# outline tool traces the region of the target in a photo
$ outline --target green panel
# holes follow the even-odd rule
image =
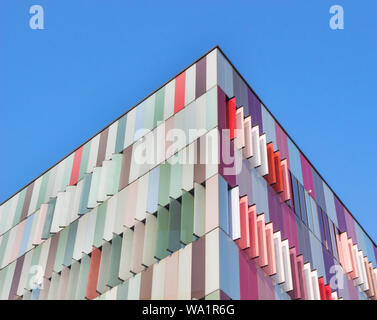
[[[124,147],[124,142],[126,129],[127,115],[124,115],[120,120],[119,118],[118,124],[116,140],[115,149],[114,153],[119,153],[123,151]]]
[[[145,107],[144,118],[145,116],[144,123],[144,127],[147,129],[152,130],[153,128],[154,122],[155,102],[155,94],[154,94],[145,100]]]
[[[220,300],[220,290],[217,290],[211,293],[206,296],[205,295],[205,300]]]
[[[159,90],[156,94],[154,119],[153,124],[153,128],[155,128],[159,123],[160,122],[164,120],[164,108],[165,90],[165,86]]]
[[[42,245],[38,245],[35,249],[33,249],[31,262],[30,265],[30,269],[32,266],[39,265],[39,261],[42,248]],[[30,283],[31,277],[35,276],[35,273],[30,273],[27,280],[26,285],[25,284],[26,289],[31,290]],[[28,271],[30,271],[29,269]]]
[[[58,273],[62,270],[63,266],[64,259],[66,247],[67,247],[67,243],[69,232],[69,226],[60,231],[60,233],[58,245],[53,270],[57,273]]]
[[[19,223],[20,221],[21,216],[24,202],[25,197],[27,188],[24,188],[20,193],[18,200],[16,209],[12,225],[13,226]]]
[[[118,286],[117,295],[116,299],[119,300],[127,300],[128,298],[128,281],[126,281],[124,282]]]
[[[121,283],[121,281],[118,276],[119,273],[120,259],[122,244],[122,237],[118,235],[114,235],[112,242],[110,258],[109,272],[107,285],[111,287],[114,287]]]
[[[62,181],[62,185],[61,190],[65,190],[65,188],[69,185],[72,169],[73,161],[74,157],[74,153],[67,158],[66,159],[64,175]]]
[[[168,233],[169,239],[168,250],[172,252],[174,252],[180,249],[181,247],[180,240],[181,218],[181,205],[177,200],[173,199],[172,198],[169,207],[169,229]]]
[[[93,245],[94,247],[99,248],[103,243],[103,238],[105,222],[107,207],[107,201],[104,202],[104,203],[98,206],[97,213],[96,223],[94,235]]]
[[[43,175],[39,192],[36,209],[37,210],[40,208],[41,204],[45,202],[46,200],[46,193],[48,182],[50,171],[48,171]]]
[[[112,158],[110,174],[108,181],[108,185],[107,189],[109,195],[112,195],[118,192],[122,164],[123,154],[113,154]]]
[[[181,186],[182,176],[182,164],[181,166],[182,160],[182,153],[180,152],[176,155],[172,157],[177,157],[174,164],[171,165],[170,176],[170,187],[169,196],[175,199],[179,198],[182,194]]]
[[[70,266],[72,262],[72,260],[77,230],[79,220],[77,218],[69,227],[69,231],[68,236],[67,243],[65,251],[63,264],[66,266]]]
[[[217,125],[217,109],[218,111],[217,104],[217,87],[214,87],[206,93],[206,129],[209,130],[213,128]]]
[[[163,207],[159,206],[158,205],[157,218],[157,233],[156,254],[156,258],[161,259],[162,259],[168,256],[168,250],[167,252],[169,237],[169,213],[167,209]]]
[[[75,299],[85,299],[86,291],[86,289],[88,278],[90,263],[90,256],[85,254],[84,254],[81,260],[80,265],[79,277],[78,278],[76,293]]]
[[[81,195],[79,210],[78,214],[81,215],[86,213],[90,211],[89,210],[87,207],[89,196],[90,189],[92,177],[92,173],[88,173],[84,175],[84,180]]]
[[[165,162],[160,165],[159,187],[158,204],[162,206],[166,206],[169,202],[169,195],[170,175],[170,164],[166,162]]]
[[[83,146],[83,150],[81,158],[79,174],[78,179],[79,180],[83,179],[87,169],[87,166],[89,158],[90,151],[91,141],[89,141]]]
[[[10,230],[9,230],[2,236],[2,240],[0,246],[0,267],[2,264],[2,262],[7,246],[10,233]]]
[[[58,198],[54,197],[56,198],[50,198],[50,200],[48,203],[48,207],[47,211],[41,239],[46,239],[50,237],[51,235],[50,231],[53,218],[53,215],[55,210],[56,200]]]
[[[187,244],[193,241],[194,239],[193,233],[194,221],[194,197],[188,192],[184,191],[182,197],[182,209],[181,224],[181,228],[180,241],[185,244]]]

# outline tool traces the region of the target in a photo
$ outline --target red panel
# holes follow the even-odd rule
[[[332,300],[331,289],[329,284],[325,286],[325,290],[326,300]]]
[[[257,229],[258,239],[259,253],[259,257],[257,258],[257,262],[261,268],[268,265],[267,242],[266,240],[265,219],[264,214],[261,214],[257,216]]]
[[[75,151],[73,163],[70,180],[70,184],[71,186],[75,185],[78,181],[79,172],[80,168],[81,161],[83,149],[83,146],[80,147],[80,148]]]
[[[184,108],[185,94],[185,72],[183,72],[175,78],[175,92],[174,109],[174,113],[176,113],[182,109]]]
[[[237,241],[238,245],[242,250],[250,247],[250,236],[249,227],[248,206],[248,198],[247,196],[243,196],[240,200],[240,220],[241,234],[241,238]]]
[[[268,168],[269,172],[267,176],[266,175],[266,179],[269,184],[273,184],[276,183],[275,165],[274,160],[273,144],[272,142],[267,144],[267,150],[268,164]]]
[[[226,117],[227,123],[227,127],[230,131],[230,139],[234,139],[235,135],[236,121],[236,99],[234,96],[233,98],[227,101],[227,112]]]
[[[249,235],[250,243],[250,248],[246,250],[246,253],[249,258],[255,258],[259,256],[258,236],[257,229],[257,222],[256,205],[255,205],[248,207],[249,228],[250,237]]]
[[[283,192],[284,188],[283,187],[283,181],[281,163],[280,156],[280,152],[278,151],[274,153],[274,160],[276,179],[276,184],[273,185],[274,188],[276,192],[281,193],[279,192]]]
[[[101,255],[101,250],[93,246],[93,250],[91,254],[91,258],[89,270],[87,286],[86,291],[86,298],[91,300],[92,299],[96,298],[98,296],[98,292],[96,290],[97,286],[99,269],[100,265]]]
[[[325,288],[324,281],[323,277],[318,278],[319,288],[321,300],[326,300],[326,292]]]

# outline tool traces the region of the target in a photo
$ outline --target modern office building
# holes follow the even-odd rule
[[[166,83],[2,204],[0,208],[0,299],[307,299],[377,299],[377,249],[375,244],[220,49],[216,47]]]

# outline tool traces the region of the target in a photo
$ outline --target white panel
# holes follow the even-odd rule
[[[189,68],[185,71],[185,105],[189,104],[191,102],[195,99],[195,95],[196,73],[196,63]]]
[[[261,135],[259,140],[260,148],[261,164],[262,165],[257,168],[258,173],[262,176],[267,175],[269,171],[268,170],[268,161],[267,154],[266,139],[266,135],[264,134],[262,135]]]
[[[135,219],[139,221],[143,221],[146,217],[147,199],[148,195],[149,175],[150,174],[145,174],[139,179],[138,184],[137,198],[136,209]]]
[[[277,282],[275,283],[281,284],[285,282],[284,266],[283,259],[281,244],[281,235],[280,231],[273,233],[273,236],[274,246],[276,261],[276,269],[277,273],[273,275],[273,279]]]
[[[141,274],[142,273],[139,273],[133,277],[129,279],[128,286],[128,300],[138,300],[140,295]]]
[[[43,176],[40,176],[34,183],[33,190],[32,194],[28,211],[28,217],[31,213],[35,212],[38,199],[40,190],[40,188]]]
[[[157,226],[157,217],[151,214],[147,214],[146,218],[144,240],[142,263],[142,264],[147,267],[151,266],[155,261],[155,257],[154,259],[155,253],[156,242]]]
[[[77,183],[73,203],[71,214],[71,218],[70,221],[72,222],[76,220],[79,216],[78,214],[81,196],[82,191],[84,182],[83,178],[82,180],[81,180]]]
[[[57,298],[57,294],[59,285],[60,275],[57,273],[53,272],[52,275],[50,286],[48,293],[48,295],[47,299],[50,300],[56,300]]]
[[[310,263],[305,263],[304,266],[304,272],[306,287],[308,300],[314,300],[313,286],[311,274],[311,268]]]
[[[245,147],[243,150],[243,158],[247,159],[253,156],[253,150],[252,137],[252,133],[251,116],[249,116],[244,119],[244,129],[245,143]]]
[[[112,197],[108,200],[106,213],[104,229],[103,238],[106,241],[110,241],[113,237],[113,233],[114,223],[117,211],[117,201],[119,196],[119,192]]]
[[[133,275],[130,271],[131,256],[132,252],[133,242],[133,230],[129,229],[126,229],[123,234],[122,245],[120,262],[119,273],[119,278],[124,281],[131,277]]]
[[[45,198],[44,201],[46,203],[49,201],[50,197],[53,197],[53,190],[57,172],[57,169],[58,165],[55,165],[49,172]]]
[[[200,238],[203,234],[204,236],[205,224],[205,189],[202,185],[195,183],[194,186],[194,234]]]
[[[168,83],[165,87],[165,92],[164,111],[164,120],[168,119],[170,117],[174,114],[174,109],[175,89],[175,79],[174,79]]]
[[[91,173],[96,165],[98,152],[99,144],[100,134],[98,134],[91,140],[90,145],[90,149],[87,166],[86,173]]]
[[[220,267],[219,260],[220,262],[219,245],[219,228],[218,228],[208,233],[205,237],[205,246],[208,250],[205,250],[205,296],[220,288]]]
[[[91,253],[92,252],[92,248],[94,237],[97,213],[97,207],[90,212],[86,214],[88,221],[87,226],[85,232],[85,241],[83,247],[83,252],[87,254]]]
[[[136,109],[138,108],[134,108],[127,113],[126,128],[125,136],[124,141],[124,149],[133,143],[134,139],[134,135],[136,116]]]
[[[61,275],[59,284],[57,300],[65,300],[66,298],[69,280],[70,273],[70,269],[64,266],[61,272]]]
[[[156,129],[153,132],[153,133],[155,140],[154,147],[155,155],[155,161],[154,165],[151,165],[151,167],[154,167],[161,163],[165,160],[165,122],[161,123],[163,124],[158,125]]]
[[[141,168],[139,156],[140,156],[140,151],[144,148],[142,139],[140,139],[136,142],[135,142],[132,148],[131,163],[130,165],[129,180],[128,182],[131,183],[137,179],[140,175],[140,170]]]
[[[63,183],[64,172],[65,170],[66,159],[65,159],[58,164],[56,176],[54,183],[53,191],[51,196],[52,196],[56,195],[59,191],[63,191],[61,187]]]
[[[311,272],[311,276],[313,292],[313,299],[316,300],[321,300],[320,295],[318,280],[318,274],[317,270],[315,270]]]
[[[90,189],[89,194],[87,208],[93,208],[97,206],[98,205],[97,201],[98,197],[98,191],[100,179],[101,175],[102,167],[95,167],[93,170]]]
[[[250,162],[253,167],[256,167],[261,165],[260,145],[259,142],[259,126],[254,126],[256,127],[252,127],[252,138],[253,152],[253,156],[254,157],[250,158]]]
[[[114,154],[115,149],[116,137],[117,135],[118,121],[115,121],[114,123],[110,125],[108,133],[108,137],[106,147],[106,153],[105,158],[106,160],[111,159],[113,152]]]
[[[218,84],[224,92],[229,98],[234,96],[233,95],[233,69],[232,67],[227,60],[222,54],[222,53],[218,51],[217,59],[218,65]]]
[[[217,84],[217,54],[218,50],[216,49],[212,51],[206,56],[206,89],[207,91],[211,88]]]
[[[214,174],[218,173],[219,155],[219,143],[218,138],[219,140],[218,132],[217,128],[215,128],[209,132],[205,135],[205,143],[206,175],[206,179],[211,178]]]
[[[369,285],[367,280],[367,276],[364,261],[364,256],[362,251],[361,250],[358,252],[358,256],[360,263],[362,274],[361,272],[363,279],[363,283],[361,284],[361,288],[364,292],[365,291],[369,290]]]
[[[163,300],[164,298],[164,292],[165,276],[165,272],[166,260],[161,260],[153,266],[152,288],[151,299],[154,300]]]
[[[196,131],[191,133],[191,137],[189,139],[189,143],[193,142],[195,140],[199,137],[201,136],[207,131],[206,126],[206,112],[207,98],[207,94],[204,94],[199,97],[195,102],[193,108],[194,106],[194,127]]]
[[[238,186],[232,189],[231,190],[231,200],[232,206],[231,204],[232,214],[232,239],[234,240],[239,239],[241,235],[240,226],[240,216],[239,195],[239,188]]]
[[[72,300],[75,298],[78,281],[79,272],[80,268],[80,263],[78,262],[73,262],[71,266],[70,274],[68,284],[67,290],[66,299],[71,300]]]
[[[338,300],[338,298],[337,291],[333,291],[331,294],[332,298],[332,300]]]
[[[352,246],[354,247],[352,248],[355,259],[357,272],[358,274],[358,278],[355,279],[356,286],[357,285],[362,285],[360,284],[364,282],[361,266],[360,263],[360,259],[358,257],[358,248],[356,244]]]
[[[105,160],[104,162],[103,160],[99,183],[98,190],[97,202],[103,202],[108,198],[107,193],[108,180],[110,176],[111,164],[112,160]]]
[[[125,230],[123,224],[124,221],[127,208],[127,203],[126,201],[127,193],[128,188],[123,188],[119,193],[115,194],[113,198],[117,196],[115,217],[113,219],[114,224],[113,225],[112,232],[118,235],[122,233]],[[107,218],[111,220],[113,218]]]
[[[178,268],[178,281],[177,298],[180,300],[191,300],[191,276],[192,254],[192,244],[190,243],[178,252],[179,256],[178,261],[179,261]]]
[[[45,275],[46,266],[49,252],[51,242],[51,238],[48,238],[46,241],[41,244],[42,246],[40,255],[38,263],[39,266],[41,266],[44,273],[43,275]],[[30,273],[30,277],[32,276]]]
[[[63,208],[62,215],[61,219],[59,219],[60,223],[59,227],[63,228],[64,227],[69,225],[71,221],[71,216],[73,209],[76,189],[76,186],[68,186],[66,189]]]
[[[104,299],[109,300],[116,300],[117,293],[118,287],[119,286],[115,287],[111,289],[105,294],[106,298]]]
[[[194,144],[190,144],[184,149],[183,150],[182,159],[186,161],[182,165],[182,178],[181,189],[188,191],[192,190],[193,188],[194,174],[194,159],[195,151]]]
[[[291,265],[289,251],[289,244],[287,239],[286,239],[281,242],[281,244],[284,268],[285,282],[283,286],[283,287],[286,293],[287,292],[293,290],[292,276],[291,269]]]
[[[73,257],[77,262],[81,259],[83,250],[83,245],[85,240],[86,226],[88,215],[86,214],[79,219],[77,229],[75,242],[74,246]]]
[[[235,144],[236,148],[240,149],[244,147],[245,145],[244,118],[244,111],[243,107],[241,107],[236,110],[236,125],[235,136],[236,136],[235,140]]]
[[[66,192],[59,192],[58,194],[57,192],[57,197],[56,204],[54,209],[53,218],[52,220],[50,232],[53,233],[57,233],[62,228],[58,227],[62,224],[61,222],[64,209],[64,204]]]

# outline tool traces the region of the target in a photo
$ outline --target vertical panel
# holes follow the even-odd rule
[[[191,102],[196,98],[196,68],[197,64],[194,64],[185,71],[185,89],[184,93],[185,93],[184,101],[184,105],[188,105]]]
[[[124,233],[123,232],[122,247],[120,261],[119,274],[119,278],[124,281],[125,280],[129,279],[132,275],[130,271],[130,267],[131,259],[133,244],[133,237],[134,231],[130,229],[126,229]]]
[[[132,250],[131,259],[130,269],[134,274],[141,272],[144,268],[142,264],[143,250],[144,243],[145,225],[143,222],[137,222],[134,227],[134,233],[133,246]]]
[[[205,237],[205,248],[206,246],[205,255],[205,295],[208,295],[216,290],[220,289],[220,267],[219,238],[219,230],[218,228],[208,233]]]
[[[151,266],[155,261],[156,244],[157,236],[157,217],[151,214],[147,214],[146,217],[145,228],[144,243],[142,261],[142,265],[143,265],[147,267]]]
[[[191,269],[192,267],[191,290],[191,299],[202,299],[205,295],[205,253],[205,237],[202,237],[192,243],[192,264]]]
[[[217,84],[217,72],[218,74],[217,65],[217,57],[218,51],[219,50],[215,49],[209,53],[206,57],[206,90],[208,90]]]
[[[91,254],[91,258],[89,267],[88,280],[87,286],[86,289],[86,298],[91,300],[92,299],[96,298],[98,295],[97,290],[96,292],[98,277],[101,258],[101,250],[97,248],[93,247],[93,250]]]
[[[178,299],[189,300],[191,299],[191,276],[192,254],[192,244],[189,244],[179,251],[179,255],[178,278],[178,290],[177,297]]]
[[[206,217],[205,208],[206,208],[205,204],[206,194],[205,196],[206,191],[204,187],[202,185],[195,183],[194,186],[194,234],[199,237],[201,237],[205,232],[205,215]]]
[[[185,83],[186,77],[185,72],[183,72],[175,78],[175,86],[174,105],[174,113],[176,113],[183,109],[185,104]]]
[[[178,252],[175,252],[165,259],[166,260],[165,269],[165,276],[164,295],[164,299],[171,300],[177,300],[178,286]]]

